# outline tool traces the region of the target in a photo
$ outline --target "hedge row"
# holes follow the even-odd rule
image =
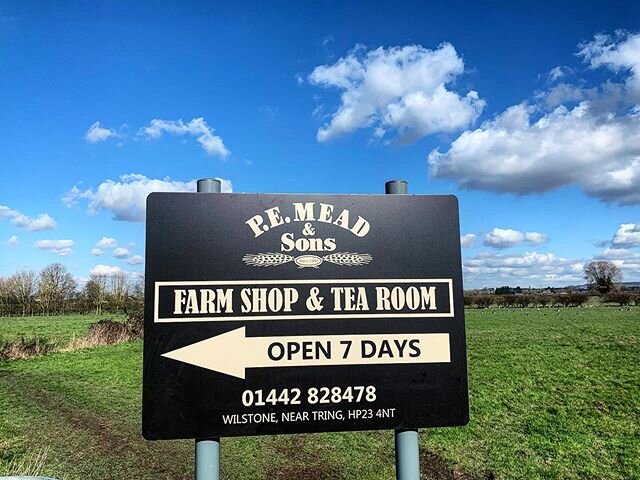
[[[558,306],[567,307],[576,307],[585,305],[591,296],[587,293],[577,293],[559,294],[551,295],[533,294],[499,295],[477,294],[465,294],[464,299],[465,306],[474,306],[478,308],[487,308],[494,306],[505,308],[544,307]],[[622,306],[635,305],[640,306],[640,294],[628,292],[612,292],[602,297],[602,303],[613,303]]]

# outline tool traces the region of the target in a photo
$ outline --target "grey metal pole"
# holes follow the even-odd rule
[[[419,448],[419,436],[417,430],[395,430],[395,437],[396,459],[396,480],[420,480]]]
[[[221,181],[217,179],[213,178],[206,178],[197,180],[197,193],[221,193]]]
[[[395,437],[396,461],[396,476],[397,480],[419,480],[420,476],[419,451],[419,438],[417,430],[395,430]],[[408,185],[406,181],[402,180],[393,180],[385,183],[385,194],[408,194]]]
[[[195,439],[195,480],[220,480],[220,438],[208,438],[206,439]],[[206,178],[197,180],[197,193],[221,193],[221,181],[213,178]]]
[[[220,441],[217,437],[211,439],[196,439],[195,446],[195,462],[196,466],[195,471],[195,480],[220,480]]]
[[[408,194],[408,183],[403,180],[392,180],[385,183],[385,194]]]

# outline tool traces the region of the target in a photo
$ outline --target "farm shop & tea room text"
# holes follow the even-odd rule
[[[422,311],[436,310],[436,286],[401,285],[403,286],[377,286],[373,287],[353,286],[334,286],[329,288],[329,295],[321,295],[319,287],[311,287],[307,289],[296,287],[247,287],[238,289],[232,288],[177,288],[173,290],[173,315],[198,314],[268,313],[290,312],[301,306],[311,313],[327,310],[335,312],[358,312]]]

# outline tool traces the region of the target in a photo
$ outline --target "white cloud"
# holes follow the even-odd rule
[[[16,210],[14,210],[6,206],[0,205],[0,218],[11,218],[10,223],[18,228],[29,231],[39,231],[52,229],[56,227],[56,223],[52,217],[45,213],[40,214],[34,218],[27,216]]]
[[[627,224],[621,224],[615,234],[611,242],[612,245],[617,246],[636,247],[640,247],[640,224],[629,223]]]
[[[640,232],[640,224],[621,224],[609,246],[589,260],[571,259],[560,257],[552,253],[543,253],[535,252],[500,254],[488,251],[482,252],[463,261],[463,271],[466,288],[505,285],[528,287],[577,285],[584,283],[584,264],[592,260],[604,260],[612,262],[623,271],[624,281],[640,281],[640,252],[633,250],[640,246],[636,234]],[[524,233],[513,230],[494,229],[491,233],[498,239],[527,242],[527,233],[536,235],[529,235],[530,241],[539,241],[541,237],[535,232]],[[495,235],[496,230],[500,231]]]
[[[600,256],[609,259],[624,258],[634,254],[630,249],[610,247],[607,247]]]
[[[118,244],[116,239],[112,237],[102,237],[96,244],[97,249],[98,248],[113,248],[117,247]]]
[[[94,256],[100,256],[104,254],[104,252],[102,249],[98,248],[93,248],[90,253]]]
[[[538,232],[526,232],[525,235],[525,241],[533,245],[536,245],[544,243],[547,241],[547,237],[543,234]]]
[[[626,248],[610,248],[605,249],[602,253],[594,258],[596,260],[604,260],[609,261],[617,266],[621,271],[623,275],[623,281],[640,281],[640,253],[638,253]]]
[[[460,237],[460,239],[461,247],[466,248],[473,247],[475,243],[476,238],[476,234],[465,234]]]
[[[592,68],[605,67],[616,73],[623,72],[628,74],[626,85],[631,95],[640,97],[640,33],[631,34],[621,31],[613,35],[599,34],[594,36],[593,40],[580,45],[581,49],[578,54],[584,58],[589,63]]]
[[[199,117],[185,123],[181,120],[169,120],[153,119],[148,126],[144,127],[140,130],[140,134],[149,139],[159,139],[166,133],[172,135],[182,136],[187,135],[195,137],[207,154],[214,155],[225,158],[231,153],[225,146],[221,137],[214,134],[214,129],[207,124],[203,117]]]
[[[112,276],[121,273],[128,273],[117,266],[106,265],[102,264],[98,264],[93,267],[90,272],[91,275],[104,276]]]
[[[128,174],[120,177],[120,181],[106,180],[95,188],[82,191],[75,186],[63,197],[63,202],[69,206],[80,200],[87,200],[89,213],[95,214],[103,210],[110,210],[116,220],[143,222],[145,218],[146,196],[152,192],[197,192],[196,179],[188,182],[174,181],[169,178],[161,179],[152,179],[140,174]],[[232,185],[230,180],[220,179],[222,183],[222,192],[232,192]]]
[[[611,244],[598,255],[593,258],[596,260],[605,260],[613,263],[618,266],[623,274],[623,281],[640,281],[640,253],[636,249],[640,248],[640,223],[627,223],[619,225],[611,241],[604,244]]]
[[[36,248],[43,250],[50,251],[60,256],[69,256],[72,252],[72,248],[74,244],[74,240],[40,240],[35,243]]]
[[[118,247],[113,250],[113,257],[120,259],[126,258],[130,256],[131,255],[128,249],[123,247]]]
[[[56,223],[52,217],[45,213],[46,214],[39,214],[36,218],[32,218],[21,214],[13,218],[10,222],[19,228],[30,231],[39,231],[52,229],[56,227]]]
[[[589,89],[579,86],[566,83],[559,83],[549,89],[536,95],[536,99],[540,100],[546,108],[551,109],[564,104],[574,104],[586,100],[593,100],[597,99],[598,89]]]
[[[85,140],[91,143],[96,143],[104,141],[112,137],[117,137],[119,136],[115,130],[107,128],[101,127],[100,123],[101,122],[97,121],[92,124],[85,135]]]
[[[367,127],[395,131],[407,141],[437,132],[449,132],[469,126],[483,110],[485,103],[474,90],[462,96],[447,87],[464,71],[464,62],[450,43],[444,43],[433,51],[418,45],[410,45],[402,47],[379,48],[366,52],[363,46],[357,46],[345,57],[339,59],[335,64],[317,66],[309,76],[309,81],[313,84],[325,87],[336,87],[341,90],[341,103],[329,122],[318,130],[317,139],[321,142]]]
[[[640,104],[640,35],[596,36],[593,42],[581,45],[580,55],[594,68],[604,66],[627,77],[624,83],[607,80],[596,88],[585,88],[581,85],[562,84],[536,97],[543,102],[538,105],[530,105],[525,102],[511,106],[491,120],[485,122],[477,129],[464,132],[454,141],[446,152],[432,151],[428,157],[431,177],[453,179],[463,188],[523,194],[547,191],[572,184],[580,186],[585,193],[602,201],[629,205],[640,203]],[[544,107],[564,102],[552,111],[545,112]]]
[[[537,232],[523,232],[512,229],[507,229],[495,228],[484,236],[484,245],[494,248],[501,249],[521,245],[526,243],[534,245],[540,244],[546,242],[547,238],[544,234]]]
[[[486,286],[506,285],[527,287],[554,286],[561,286],[569,284],[579,284],[583,282],[583,265],[580,261],[568,259],[549,253],[528,252],[519,254],[496,254],[488,252],[483,252],[471,258],[465,259],[463,269],[466,288],[476,288]]]
[[[13,210],[6,206],[0,205],[0,217],[3,218],[11,218],[17,215],[18,213],[17,211]]]
[[[588,195],[607,201],[629,204],[640,204],[640,115],[611,116],[603,117],[592,115],[587,101],[570,110],[562,106],[535,121],[531,120],[532,109],[524,105],[517,105],[509,108],[495,119],[484,123],[479,129],[465,132],[453,142],[450,149],[443,154],[435,150],[428,155],[432,178],[454,178],[462,188],[521,193],[543,192],[571,184],[579,184]]]
[[[560,79],[572,73],[574,71],[570,67],[564,66],[557,66],[551,69],[547,75],[548,82],[555,82]]]
[[[19,238],[15,235],[13,235],[9,237],[9,238],[5,243],[5,245],[11,248],[16,248],[19,242]]]
[[[139,255],[132,255],[127,261],[128,264],[131,265],[137,265],[143,263],[144,261],[143,257]]]

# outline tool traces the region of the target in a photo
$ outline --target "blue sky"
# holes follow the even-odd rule
[[[451,2],[380,2],[248,3],[180,2],[76,3],[7,1],[0,8],[0,276],[61,260],[80,280],[95,272],[142,272],[144,251],[143,199],[150,190],[192,190],[194,178],[216,176],[235,192],[381,193],[386,179],[406,178],[412,193],[455,193],[460,199],[466,288],[501,285],[541,286],[580,283],[583,263],[600,258],[616,261],[628,281],[640,280],[640,6],[635,2],[491,2],[479,5]]]

